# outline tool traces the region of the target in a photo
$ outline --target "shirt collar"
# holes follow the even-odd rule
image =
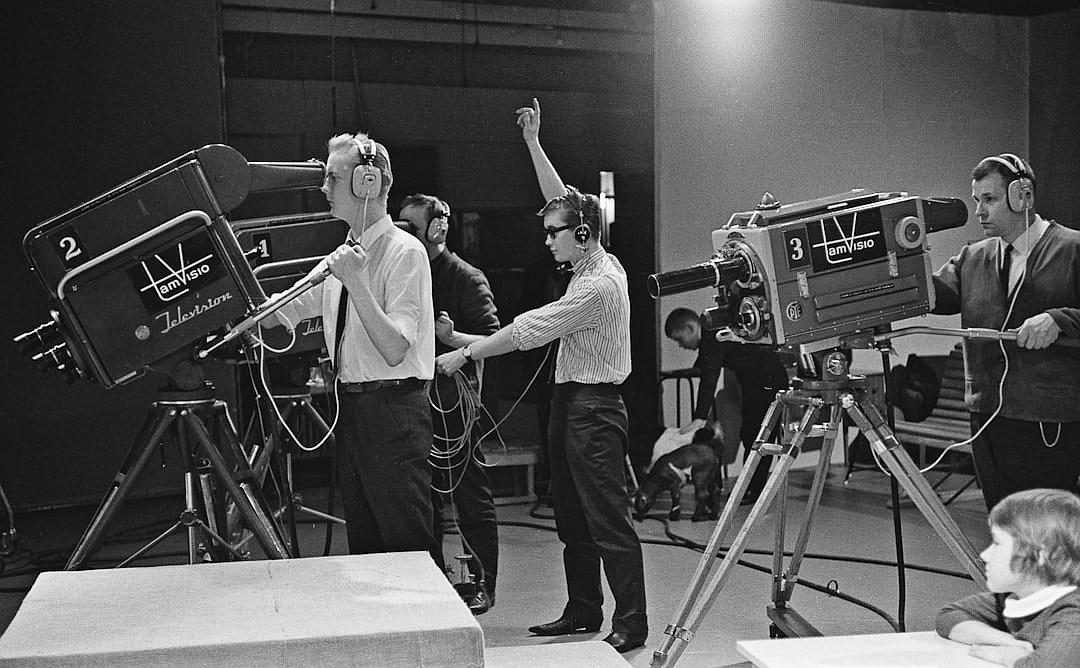
[[[362,248],[366,249],[370,248],[374,241],[394,227],[391,217],[386,214],[364,229],[359,239],[359,243]],[[352,238],[351,230],[348,237]]]
[[[1069,594],[1078,588],[1074,585],[1051,585],[1032,593],[1022,599],[1010,598],[1005,600],[1003,612],[1004,617],[1014,618],[1029,617],[1045,609],[1062,597]]]
[[[597,248],[586,255],[577,263],[572,265],[572,270],[575,275],[582,275],[591,271],[598,267],[607,254],[602,246],[598,246]]]
[[[1013,252],[1021,256],[1025,257],[1030,253],[1030,249],[1036,244],[1049,227],[1049,223],[1039,215],[1037,213],[1034,220],[1031,223],[1026,232],[1021,234],[1012,244],[1013,248]],[[999,238],[999,247],[1003,255],[1007,245],[1005,241]]]

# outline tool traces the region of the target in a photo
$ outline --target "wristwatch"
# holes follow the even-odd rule
[[[461,349],[463,354],[464,359],[468,360],[472,360],[472,353],[469,345],[466,345]]]

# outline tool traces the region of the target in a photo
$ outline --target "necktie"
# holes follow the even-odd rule
[[[1012,255],[1013,248],[1012,244],[1008,244],[1005,248],[1000,276],[1000,280],[1003,294],[1007,297],[1009,293],[1009,277],[1011,269]]]
[[[334,358],[335,367],[340,370],[341,366],[341,358],[342,344],[346,321],[347,311],[349,307],[348,290],[343,284],[338,307],[335,332],[335,336],[336,354]]]

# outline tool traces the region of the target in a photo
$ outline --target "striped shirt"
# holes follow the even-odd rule
[[[615,257],[599,247],[577,265],[564,295],[558,300],[521,314],[514,320],[513,341],[518,349],[526,350],[539,347],[556,339],[560,340],[555,366],[555,383],[577,382],[585,384],[622,383],[631,371],[629,324],[630,309],[626,273]]]

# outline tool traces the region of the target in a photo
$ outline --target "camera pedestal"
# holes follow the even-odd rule
[[[986,585],[978,553],[956,525],[941,501],[873,405],[865,401],[865,377],[849,376],[832,380],[796,380],[796,387],[778,393],[764,418],[749,455],[673,619],[665,631],[662,646],[654,652],[651,667],[674,665],[723,587],[731,571],[744,552],[750,533],[777,497],[776,537],[772,568],[773,583],[772,602],[768,610],[771,637],[821,635],[789,606],[807,544],[814,515],[820,502],[835,441],[845,412],[869,441],[875,456],[898,482],[980,588]],[[779,493],[786,488],[788,473],[806,438],[819,428],[818,417],[827,411],[829,419],[802,524],[785,571],[783,562],[787,495]],[[757,466],[766,454],[777,458],[764,489],[735,536],[722,561],[716,566],[716,559]],[[793,432],[786,416],[800,409],[804,412]],[[766,442],[780,426],[781,443]]]
[[[180,527],[187,527],[189,536],[189,563],[197,562],[201,531],[205,533],[222,548],[237,556],[237,552],[220,537],[225,518],[217,514],[212,482],[216,480],[224,486],[226,497],[258,540],[269,559],[289,558],[287,547],[267,512],[258,483],[242,452],[228,418],[226,404],[213,398],[211,390],[162,392],[158,401],[153,402],[146,420],[91,521],[69,558],[64,570],[78,570],[98,547],[106,526],[119,509],[157,446],[168,433],[177,444],[185,470],[185,507],[176,523],[125,561],[121,565],[142,554]],[[236,464],[230,466],[212,436],[226,446]],[[196,462],[196,450],[206,459]]]

